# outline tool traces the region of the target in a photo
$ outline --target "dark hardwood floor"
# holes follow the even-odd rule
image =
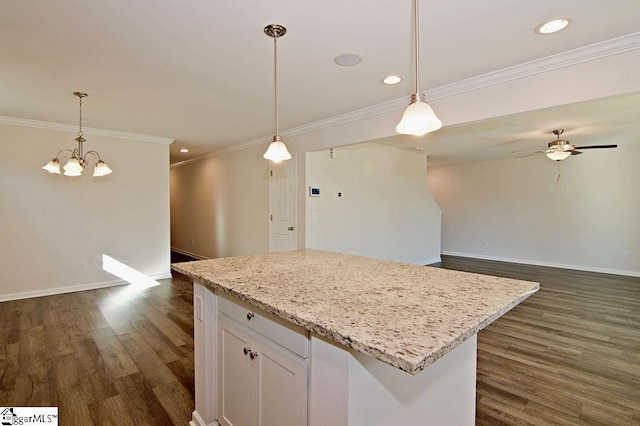
[[[194,407],[192,285],[178,274],[174,279],[160,281],[162,285],[136,292],[127,286],[0,303],[0,406],[58,405],[62,425],[187,425]],[[477,425],[640,425],[640,278],[635,278],[444,256],[440,267],[541,282],[541,290],[478,334]]]
[[[130,286],[116,287],[0,303],[0,406],[59,406],[60,425],[188,425],[194,406],[194,393],[192,284],[184,278],[177,277],[169,280],[161,280],[161,285],[139,291]]]
[[[442,267],[452,269],[536,281],[542,285],[539,291],[479,333],[478,341],[477,406],[476,425],[640,425],[640,278],[629,277],[443,256]]]

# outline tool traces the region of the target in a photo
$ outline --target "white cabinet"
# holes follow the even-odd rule
[[[289,325],[281,324],[264,312],[258,312],[253,308],[241,302],[233,302],[228,299],[220,298],[218,320],[218,422],[224,426],[303,426],[307,424],[308,350],[309,340],[305,332]]]

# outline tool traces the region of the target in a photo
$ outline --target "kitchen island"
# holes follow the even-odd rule
[[[474,424],[475,396],[476,333],[539,289],[537,283],[460,272],[307,249],[284,252],[173,264],[172,268],[194,280],[196,403],[192,425],[312,425],[455,425]]]

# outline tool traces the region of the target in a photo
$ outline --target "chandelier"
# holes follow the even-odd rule
[[[94,167],[93,177],[97,177],[104,176],[112,173],[112,171],[100,157],[96,151],[92,150],[84,153],[83,148],[83,143],[87,140],[83,138],[82,123],[82,98],[89,96],[85,93],[77,92],[72,93],[79,98],[79,129],[75,139],[78,143],[78,147],[72,150],[68,149],[63,149],[58,152],[57,156],[41,168],[51,173],[60,174],[60,164],[59,157],[62,152],[71,152],[71,157],[63,168],[65,176],[80,176],[89,163],[87,157],[90,155],[96,156],[97,161]]]

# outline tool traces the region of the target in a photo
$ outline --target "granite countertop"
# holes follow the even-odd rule
[[[419,372],[525,299],[540,288],[537,283],[441,269],[308,249],[292,251],[173,264],[171,268],[212,289],[224,292],[336,342],[349,347],[412,374]]]

